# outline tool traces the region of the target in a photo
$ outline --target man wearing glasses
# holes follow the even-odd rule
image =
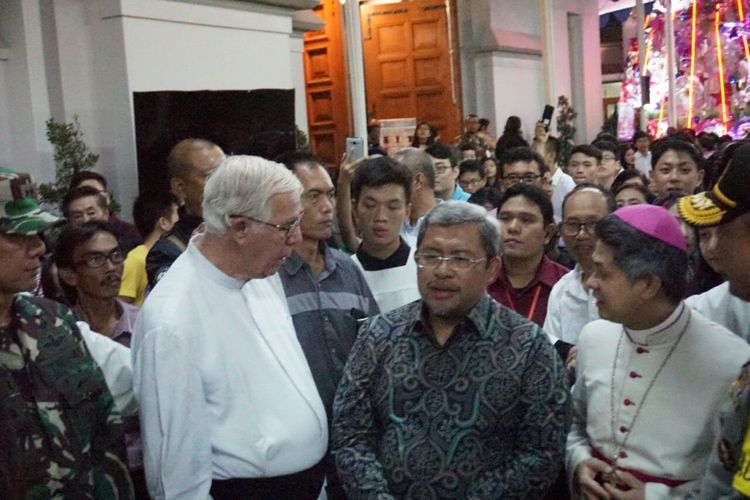
[[[282,165],[253,156],[235,156],[227,158],[206,182],[202,204],[205,233],[197,234],[148,296],[137,319],[133,344],[134,388],[139,400],[147,483],[152,499],[191,499],[261,499],[274,498],[317,499],[324,477],[321,461],[326,451],[328,438],[326,414],[305,356],[297,338],[277,270],[301,240],[299,225],[302,215],[300,181]]]
[[[580,184],[566,196],[563,203],[563,220],[560,226],[560,232],[567,249],[576,262],[575,268],[556,283],[550,294],[543,328],[562,356],[566,358],[572,346],[576,344],[580,332],[587,323],[600,318],[592,291],[584,284],[594,269],[592,256],[596,242],[594,230],[597,221],[614,211],[615,205],[612,195],[601,187],[591,184]]]
[[[139,308],[118,299],[125,257],[113,226],[106,222],[93,220],[80,225],[68,224],[59,237],[55,251],[54,258],[66,298],[78,320],[86,322],[93,331],[105,336],[126,347],[130,347],[133,329]],[[133,415],[125,419],[125,441],[131,478],[138,498],[143,498],[146,492],[137,416]]]
[[[541,498],[557,477],[570,417],[569,395],[561,361],[539,327],[492,300],[484,291],[499,270],[499,224],[481,207],[451,200],[438,205],[426,215],[419,232],[417,258],[420,300],[369,320],[360,331],[337,392],[334,408],[332,445],[340,477],[350,498]]]
[[[442,200],[454,200],[467,201],[470,195],[464,191],[457,183],[459,172],[457,155],[456,150],[446,144],[440,142],[436,142],[427,148],[425,151],[432,159],[435,175],[435,196]]]
[[[498,160],[499,168],[499,174],[502,190],[505,191],[515,184],[521,183],[533,185],[541,189],[543,186],[543,175],[547,168],[542,157],[538,153],[527,147],[515,147],[504,152]]]

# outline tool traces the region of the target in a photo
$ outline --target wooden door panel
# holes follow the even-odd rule
[[[304,60],[309,139],[312,151],[323,160],[327,167],[336,168],[345,148],[345,139],[349,134],[350,126],[346,74],[344,65],[343,44],[341,29],[341,8],[339,0],[322,0],[315,10],[325,23],[325,27],[319,32],[304,34]]]
[[[461,114],[458,88],[460,78],[457,73],[456,62],[451,60],[448,33],[448,24],[444,1],[439,0],[417,0],[395,4],[362,5],[363,43],[365,66],[367,109],[370,117],[380,119],[414,117],[419,121],[427,121],[437,128],[443,138],[459,134]]]

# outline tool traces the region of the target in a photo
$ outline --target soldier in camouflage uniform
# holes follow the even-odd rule
[[[121,421],[102,373],[91,357],[70,311],[60,304],[23,294],[34,287],[45,247],[37,233],[58,219],[40,210],[33,197],[33,185],[29,176],[0,168],[0,309],[0,448],[0,497],[12,499],[131,499],[133,495],[131,482],[125,465]]]

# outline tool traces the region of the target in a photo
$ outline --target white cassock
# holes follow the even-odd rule
[[[723,326],[750,343],[750,302],[746,302],[730,293],[728,281],[717,286],[701,294],[691,296],[684,300],[686,304],[709,319]]]
[[[362,271],[365,279],[380,309],[381,313],[385,313],[421,298],[417,283],[417,267],[414,258],[416,247],[411,247],[408,259],[405,265],[376,271],[365,271],[355,253],[350,257]]]
[[[588,324],[579,337],[577,360],[577,379],[573,389],[573,424],[567,440],[566,469],[572,482],[577,465],[597,452],[610,460],[617,453],[617,468],[634,470],[646,475],[685,483],[673,487],[655,482],[646,482],[646,499],[683,498],[700,476],[715,438],[714,417],[718,409],[729,397],[729,388],[743,364],[750,358],[750,346],[731,332],[680,304],[671,316],[661,324],[649,330],[624,332],[622,325],[600,319]],[[671,351],[671,355],[656,378],[657,372]],[[619,343],[619,352],[613,377],[613,367]]]
[[[146,476],[150,494],[154,499],[208,499],[212,479],[272,477],[302,471],[316,464],[325,454],[328,439],[326,415],[303,352],[298,342],[278,275],[244,282],[226,275],[207,260],[194,244],[197,235],[149,295],[140,311],[132,341],[134,388],[139,401]]]

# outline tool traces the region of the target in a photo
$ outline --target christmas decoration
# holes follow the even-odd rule
[[[646,61],[642,72],[638,65],[638,47],[635,39],[629,43],[619,105],[636,109],[641,107],[641,75],[649,78],[649,103],[644,105],[649,131],[655,137],[663,136],[668,127],[690,128],[696,131],[710,130],[720,135],[729,134],[737,138],[744,137],[747,127],[745,117],[750,116],[750,20],[747,0],[690,0],[672,3],[680,10],[673,11],[675,36],[675,65],[671,69],[667,67],[665,24],[665,10],[658,0],[644,23]],[[677,114],[674,123],[667,123],[669,114],[665,112],[671,98],[675,100]],[[618,123],[621,138],[628,139],[624,134],[638,127],[632,123]],[[675,73],[675,87],[673,96],[669,95],[668,75],[670,70]],[[625,113],[619,120],[633,120],[633,113]]]

